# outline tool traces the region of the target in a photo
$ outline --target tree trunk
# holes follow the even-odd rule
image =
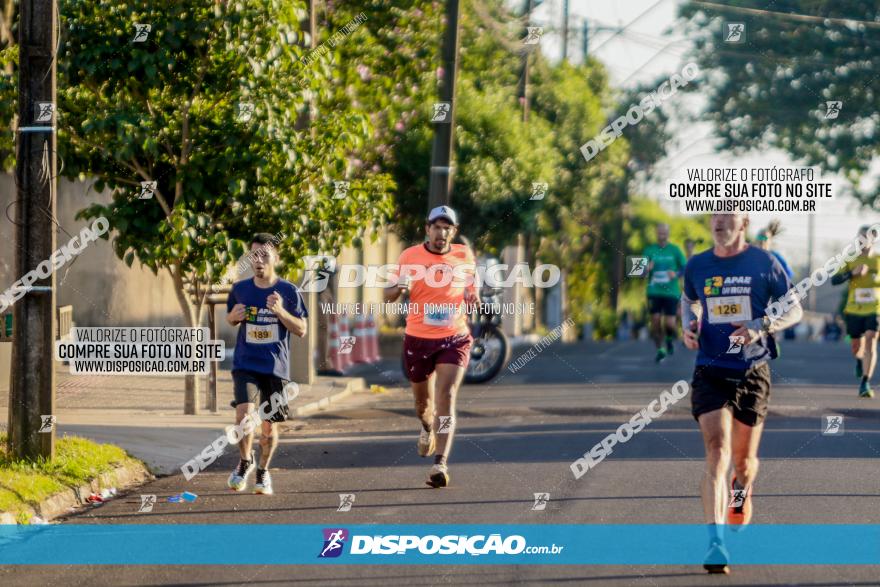
[[[175,292],[183,314],[186,325],[190,327],[198,327],[203,319],[204,307],[203,303],[193,304],[189,301],[180,269],[176,266],[168,269],[174,282]],[[186,374],[185,379],[184,415],[197,415],[200,411],[199,401],[200,393],[200,376],[193,374]]]

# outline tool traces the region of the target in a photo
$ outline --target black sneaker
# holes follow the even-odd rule
[[[721,540],[715,539],[710,542],[710,546],[704,561],[704,569],[710,574],[729,574],[730,570],[728,565],[729,561],[729,555]]]
[[[671,357],[674,353],[674,339],[673,339],[669,337],[666,340],[666,346],[667,354]]]
[[[273,490],[271,477],[269,471],[266,469],[259,469],[258,467],[256,478],[255,493],[259,494],[270,495],[274,494]]]
[[[256,453],[252,452],[250,461],[240,460],[236,468],[231,474],[228,480],[228,484],[229,488],[235,491],[242,491],[246,489],[248,478],[256,467],[255,454]]]

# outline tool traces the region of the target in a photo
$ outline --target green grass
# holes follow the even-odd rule
[[[6,434],[0,432],[0,512],[17,513],[19,521],[30,518],[25,513],[29,506],[34,506],[52,495],[69,487],[78,486],[88,483],[99,475],[110,471],[117,465],[136,462],[122,448],[108,444],[98,444],[79,437],[67,436],[56,441],[56,458],[51,461],[41,459],[36,462],[13,461],[7,453]]]

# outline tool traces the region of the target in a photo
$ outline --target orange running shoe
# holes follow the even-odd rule
[[[728,507],[728,523],[734,531],[739,530],[750,523],[752,516],[751,486],[743,489],[735,489],[735,476],[731,483],[730,500]]]

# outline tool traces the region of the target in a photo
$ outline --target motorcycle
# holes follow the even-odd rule
[[[484,383],[494,378],[506,366],[510,359],[511,346],[507,337],[501,329],[501,288],[483,287],[480,294],[481,304],[477,307],[477,311],[469,315],[469,325],[473,339],[470,356],[464,379],[466,383]]]

